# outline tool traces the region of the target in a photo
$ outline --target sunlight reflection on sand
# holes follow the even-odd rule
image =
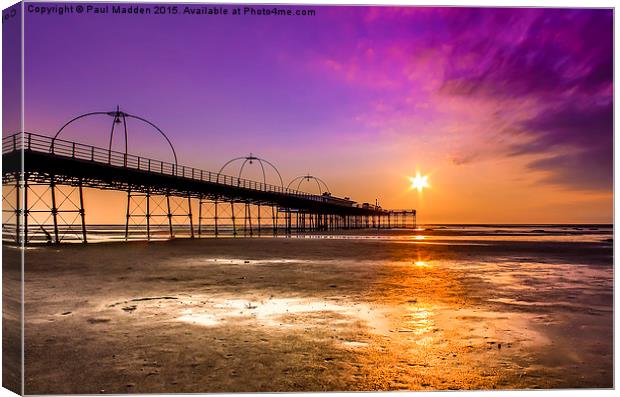
[[[518,376],[531,369],[518,360],[534,352],[555,349],[555,360],[565,360],[573,353],[558,344],[545,330],[561,321],[546,308],[604,310],[605,306],[592,302],[581,308],[579,297],[596,292],[597,286],[607,287],[610,269],[570,264],[537,262],[535,257],[497,257],[492,259],[443,259],[423,251],[400,260],[367,260],[268,258],[247,259],[242,257],[189,257],[180,263],[195,272],[214,271],[207,283],[192,281],[191,287],[180,293],[169,292],[168,288],[176,288],[179,281],[163,284],[162,296],[171,295],[173,299],[145,299],[126,295],[120,300],[135,309],[114,305],[115,314],[121,318],[131,317],[132,321],[159,321],[169,326],[182,323],[186,332],[201,335],[224,335],[242,330],[243,334],[264,333],[277,339],[284,335],[304,336],[313,344],[324,343],[335,351],[344,351],[364,360],[387,360],[382,366],[407,365],[405,371],[421,371],[428,375],[429,368],[447,368],[471,381],[490,381],[500,373],[509,373]],[[357,289],[350,289],[351,280],[357,280]],[[459,371],[467,366],[473,371],[466,374]],[[570,291],[568,295],[554,295],[561,290]],[[168,263],[170,267],[180,266],[176,260]],[[335,353],[328,356],[333,363]],[[479,379],[476,371],[485,374]],[[58,315],[58,322],[66,318]]]
[[[184,311],[184,314],[176,320],[188,323],[196,324],[204,326],[215,326],[221,324],[214,315],[207,313],[195,313],[190,309]]]
[[[238,299],[227,299],[214,302],[208,310],[185,309],[182,315],[175,320],[205,326],[217,326],[224,322],[242,318],[253,319],[265,325],[273,326],[294,325],[289,322],[283,322],[283,317],[304,314],[328,312],[334,313],[349,317],[368,320],[373,317],[371,308],[366,305],[349,306],[336,304],[321,300],[315,300],[291,298],[270,298],[262,301]]]
[[[418,335],[430,332],[434,329],[435,325],[433,318],[435,314],[433,311],[418,307],[408,307],[409,312],[405,317],[409,319],[404,323],[417,335]]]

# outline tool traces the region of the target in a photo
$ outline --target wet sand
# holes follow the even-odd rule
[[[431,244],[409,240],[226,238],[145,243],[141,242],[45,247],[27,250],[25,284],[26,394],[71,393],[293,391],[573,388],[613,388],[612,343],[613,268],[611,244],[568,242],[487,242],[483,244]]]

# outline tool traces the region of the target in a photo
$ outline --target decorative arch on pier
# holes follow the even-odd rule
[[[234,158],[225,163],[218,172],[217,177],[217,181],[219,184],[219,177],[228,166],[236,162],[241,162],[241,166],[237,176],[239,180],[247,163],[252,164],[256,161],[261,168],[262,173],[263,177],[263,183],[267,185],[267,176],[266,172],[265,165],[267,165],[273,169],[278,177],[280,182],[280,186],[284,188],[283,180],[281,175],[278,169],[270,162],[262,158],[257,157],[250,153],[249,156],[245,156]]]
[[[56,139],[58,138],[65,128],[77,121],[84,118],[101,115],[105,115],[113,118],[110,135],[108,150],[109,155],[111,156],[113,139],[117,125],[122,124],[123,128],[125,145],[125,154],[128,154],[128,136],[127,119],[129,118],[137,120],[146,124],[153,128],[164,138],[171,150],[174,158],[175,165],[178,165],[178,160],[176,152],[172,143],[166,134],[154,123],[142,117],[121,111],[119,106],[115,109],[117,110],[105,112],[101,111],[95,112],[91,112],[79,115],[70,120],[66,123],[57,131],[52,140],[50,151],[54,154],[54,144]]]
[[[291,180],[287,186],[287,189],[291,187],[296,181],[297,183],[296,190],[300,190],[300,187],[303,182],[309,182],[314,181],[319,191],[319,196],[325,192],[331,194],[330,190],[327,184],[321,179],[312,175],[308,174],[306,175],[299,176]]]

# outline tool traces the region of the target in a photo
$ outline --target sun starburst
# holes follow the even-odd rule
[[[409,178],[411,182],[411,189],[417,189],[419,193],[420,192],[425,188],[429,187],[428,178],[428,176],[423,176],[418,172],[415,177],[409,177]]]

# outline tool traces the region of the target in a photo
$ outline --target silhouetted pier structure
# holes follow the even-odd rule
[[[84,200],[84,188],[119,190],[127,193],[127,204],[124,213],[126,220],[124,234],[125,239],[173,238],[182,234],[190,238],[208,236],[318,232],[362,228],[416,228],[416,210],[389,211],[371,204],[358,204],[349,199],[332,196],[329,192],[313,194],[294,189],[241,178],[243,167],[247,162],[266,161],[252,155],[244,158],[232,159],[245,161],[237,177],[176,164],[176,155],[170,141],[166,138],[174,153],[175,163],[166,162],[111,150],[112,136],[108,149],[59,139],[61,129],[54,137],[30,133],[20,133],[3,138],[3,232],[5,240],[11,239],[17,243],[59,243],[65,241],[89,241],[87,210]],[[127,138],[126,118],[135,117],[150,124],[163,134],[155,125],[143,119],[123,113],[118,108],[116,112],[99,112],[87,114],[106,114],[114,117],[112,135],[115,126],[122,123]],[[315,178],[308,175],[301,178]]]

